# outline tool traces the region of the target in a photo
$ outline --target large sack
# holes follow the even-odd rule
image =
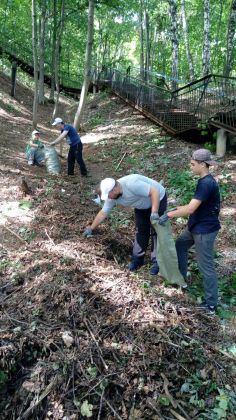
[[[179,270],[178,265],[178,260],[176,251],[175,244],[172,234],[171,225],[169,219],[164,225],[160,225],[157,221],[153,221],[152,225],[155,230],[157,234],[157,260],[160,268],[159,272],[166,280],[172,284],[176,284],[180,286],[185,286],[187,285],[182,275]]]
[[[44,152],[45,154],[45,161],[47,170],[49,174],[55,175],[59,175],[61,171],[61,166],[58,154],[57,153],[57,152],[53,146],[49,146],[47,147],[46,147]]]

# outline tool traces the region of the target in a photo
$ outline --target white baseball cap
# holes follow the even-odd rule
[[[32,133],[32,135],[36,134],[40,134],[41,133],[37,130],[34,130]]]
[[[116,181],[112,178],[106,178],[102,180],[100,184],[101,195],[101,199],[103,200],[107,200],[109,192],[113,189],[116,183]]]
[[[54,122],[52,123],[52,127],[53,126],[63,123],[63,120],[62,119],[58,117],[59,118],[55,118]]]

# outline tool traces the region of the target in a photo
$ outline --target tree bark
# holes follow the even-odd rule
[[[181,0],[181,11],[182,17],[183,31],[184,41],[188,63],[189,69],[189,77],[191,81],[193,81],[195,77],[194,73],[194,69],[192,56],[191,54],[189,42],[188,27],[187,23],[186,14],[185,0]]]
[[[77,130],[78,129],[82,118],[82,115],[86,100],[90,79],[90,74],[89,74],[91,66],[92,52],[93,41],[94,23],[94,16],[95,0],[89,0],[88,22],[87,41],[85,58],[84,79],[84,80],[80,97],[80,101],[79,104],[74,120],[74,126]]]
[[[172,90],[176,90],[178,85],[178,81],[177,83],[178,77],[178,48],[179,42],[178,44],[177,25],[177,0],[169,0],[170,9],[171,21],[171,30],[172,50]]]
[[[38,45],[37,38],[38,40],[37,31],[37,23],[36,4],[36,0],[32,0],[32,44],[33,52],[34,72],[34,90],[33,111],[33,128],[37,128],[37,119],[38,99],[38,64],[37,43]]]
[[[46,22],[47,0],[43,0],[42,7],[40,22],[39,44],[39,104],[44,104],[45,99],[44,94],[44,65],[45,45],[45,30]]]
[[[14,97],[15,97],[16,78],[17,70],[17,65],[16,61],[13,61],[12,64],[11,81],[11,96]]]
[[[58,107],[60,94],[60,80],[59,75],[60,59],[61,41],[63,30],[64,25],[65,5],[65,0],[62,0],[61,3],[60,22],[59,27],[57,33],[56,43],[55,50],[54,74],[55,78],[56,96],[56,98],[52,117],[53,120],[56,116],[58,111]]]
[[[205,76],[210,73],[210,34],[209,36],[210,28],[210,4],[209,0],[204,0],[204,33],[203,52],[203,61],[202,65],[203,71],[203,76]]]
[[[231,9],[230,13],[228,26],[227,43],[227,51],[225,67],[224,72],[224,76],[227,77],[229,76],[232,70],[233,64],[233,55],[235,40],[235,35],[236,15],[236,0],[232,0]]]
[[[149,80],[150,62],[150,30],[149,15],[147,11],[145,9],[145,27],[146,43],[145,62],[145,78],[148,82]]]
[[[145,77],[144,64],[144,45],[143,26],[143,2],[144,1],[140,0],[139,20],[139,30],[140,48],[140,77],[143,81]]]
[[[57,27],[57,0],[53,0],[53,21],[52,38],[52,42],[51,46],[52,50],[51,57],[51,82],[50,95],[49,99],[51,103],[54,103],[55,82],[55,57],[56,47]]]

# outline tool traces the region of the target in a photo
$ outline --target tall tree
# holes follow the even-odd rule
[[[85,105],[90,79],[90,72],[92,57],[93,36],[94,28],[94,14],[95,0],[89,0],[88,19],[87,40],[85,57],[84,74],[84,80],[80,97],[79,105],[74,119],[74,126],[77,130],[78,129],[82,118],[82,113]]]
[[[143,79],[145,78],[145,74],[144,57],[144,42],[143,23],[143,0],[140,0],[139,20],[139,31],[140,49],[140,64],[139,62],[140,70],[140,78]]]
[[[194,72],[194,68],[193,61],[190,49],[189,40],[188,28],[186,14],[186,9],[185,0],[181,0],[181,13],[182,17],[183,31],[184,41],[187,59],[189,68],[189,72],[190,80],[192,81],[194,78],[195,77]]]
[[[209,74],[210,70],[210,1],[208,0],[204,0],[204,30],[203,51],[203,63],[202,61],[203,76]]]
[[[56,90],[56,98],[53,112],[52,119],[56,117],[58,110],[60,91],[60,77],[59,75],[60,63],[61,43],[63,30],[64,26],[65,6],[65,0],[61,0],[60,7],[60,20],[57,32],[55,49],[54,64],[54,74]]]
[[[38,41],[37,20],[36,7],[36,0],[32,0],[32,45],[33,51],[34,71],[34,90],[33,111],[33,128],[37,128],[37,118],[38,98],[38,53],[37,49]]]
[[[224,73],[225,76],[229,76],[232,70],[233,62],[233,55],[235,42],[235,38],[236,18],[236,0],[232,0],[231,9],[229,17],[228,29],[227,42],[227,52]]]
[[[177,30],[177,0],[169,0],[170,9],[171,21],[171,31],[172,51],[172,90],[176,90],[177,89],[178,69],[178,46],[179,46]]]
[[[45,100],[44,93],[44,68],[45,62],[44,64],[45,50],[45,32],[46,20],[47,4],[47,0],[42,0],[42,6],[40,19],[39,30],[39,104],[43,104]]]

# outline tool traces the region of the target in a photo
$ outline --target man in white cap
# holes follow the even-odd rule
[[[209,166],[217,164],[212,160],[209,150],[205,149],[198,149],[193,153],[190,164],[193,175],[200,176],[194,196],[188,205],[178,207],[173,211],[168,212],[159,218],[159,224],[164,225],[166,221],[170,218],[189,216],[187,227],[180,235],[177,239],[176,244],[179,265],[179,269],[185,280],[187,276],[188,258],[188,250],[195,244],[196,256],[199,268],[203,276],[204,296],[204,302],[197,307],[209,315],[214,315],[218,299],[217,275],[215,270],[214,261],[214,242],[220,228],[219,218],[220,206],[220,196],[218,184],[209,172]]]
[[[119,205],[126,207],[134,208],[135,212],[136,238],[134,242],[132,260],[128,267],[130,271],[134,272],[144,264],[144,257],[148,245],[151,231],[152,244],[151,253],[151,266],[150,273],[154,275],[158,274],[159,269],[156,258],[156,235],[151,225],[150,220],[158,220],[160,216],[164,214],[167,204],[167,198],[165,189],[161,184],[156,181],[144,176],[136,174],[132,174],[116,180],[112,178],[106,178],[100,182],[98,191],[101,199],[105,201],[103,207],[96,216],[92,224],[85,229],[84,236],[91,236],[94,230],[105,220],[112,210],[114,206]]]
[[[55,141],[51,142],[51,145],[55,145],[61,142],[65,138],[67,137],[67,141],[69,145],[68,159],[68,175],[74,175],[74,171],[75,161],[76,160],[80,167],[80,171],[82,176],[87,176],[87,169],[84,162],[82,153],[83,149],[83,145],[81,141],[80,137],[76,130],[73,126],[69,124],[65,124],[61,118],[57,117],[52,124],[52,125],[57,127],[61,132]]]

